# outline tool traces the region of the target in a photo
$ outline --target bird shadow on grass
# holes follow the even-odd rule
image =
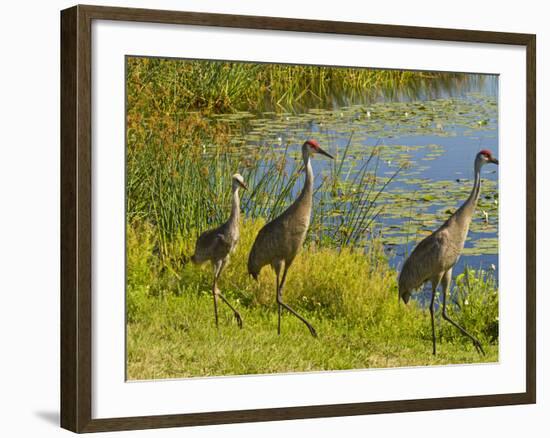
[[[39,418],[45,422],[48,423],[57,427],[60,425],[60,415],[58,411],[38,411],[34,412],[35,416]]]

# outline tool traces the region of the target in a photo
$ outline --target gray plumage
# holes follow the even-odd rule
[[[485,354],[479,341],[454,321],[450,319],[446,311],[446,294],[451,282],[452,270],[458,260],[463,249],[470,225],[481,190],[481,179],[480,172],[483,165],[490,163],[498,164],[498,160],[493,157],[491,151],[483,150],[476,155],[474,166],[475,178],[473,188],[468,198],[460,208],[438,229],[419,243],[405,261],[398,280],[399,296],[407,304],[413,290],[420,288],[425,282],[430,281],[432,286],[432,295],[430,307],[432,326],[433,354],[436,354],[436,345],[434,315],[434,306],[437,287],[442,284],[443,306],[442,317],[460,330],[464,335],[469,337],[478,351]]]
[[[230,253],[234,251],[239,239],[240,211],[239,188],[247,189],[241,174],[235,174],[232,178],[232,208],[230,216],[227,222],[216,228],[202,233],[197,240],[194,254],[191,258],[192,262],[199,265],[207,261],[211,261],[214,271],[214,279],[212,289],[216,326],[218,326],[217,297],[220,297],[232,310],[237,320],[238,325],[242,328],[242,319],[238,311],[230,304],[217,287],[217,282],[223,270],[229,259]]]
[[[281,325],[281,311],[283,307],[303,322],[315,338],[316,332],[309,322],[289,306],[282,299],[282,293],[288,270],[304,242],[309,227],[313,200],[313,182],[314,178],[310,158],[313,153],[320,153],[333,159],[333,157],[321,149],[315,140],[307,140],[302,147],[302,155],[306,174],[303,188],[297,199],[279,216],[264,226],[258,234],[251,250],[248,261],[248,272],[256,280],[262,268],[267,265],[271,265],[276,274],[276,293],[278,308],[278,331],[280,335]],[[280,271],[283,271],[282,278],[279,283]]]

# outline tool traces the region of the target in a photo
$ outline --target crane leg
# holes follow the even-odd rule
[[[281,281],[277,289],[277,301],[279,309],[279,329],[278,333],[280,334],[280,323],[281,307],[283,307],[300,320],[307,326],[310,332],[313,337],[317,337],[317,333],[311,324],[303,317],[288,305],[282,301],[283,293],[283,289],[286,278],[287,271],[289,266],[285,263],[283,274]],[[277,283],[279,276],[277,271]]]
[[[218,262],[214,264],[214,277],[212,289],[213,300],[214,308],[215,319],[216,329],[219,326],[218,321],[217,297],[217,282],[219,274],[221,271],[221,262]]]
[[[442,315],[445,320],[449,322],[462,332],[461,333],[471,339],[478,353],[485,355],[485,353],[479,340],[477,339],[457,323],[450,318],[447,314],[446,309],[446,299],[447,291],[451,281],[452,269],[449,269],[444,275],[441,282],[443,291],[443,306]]]
[[[238,311],[234,308],[220,291],[217,287],[217,281],[222,271],[225,266],[227,260],[222,260],[224,261],[218,262],[215,273],[214,287],[213,290],[214,299],[214,303],[216,322],[216,326],[218,326],[217,303],[217,297],[219,296],[226,305],[232,310],[237,321],[238,326],[242,329],[243,325],[242,317]]]
[[[230,309],[232,310],[237,321],[237,323],[240,329],[244,328],[243,327],[243,322],[242,318],[240,314],[229,302],[219,290],[218,289],[218,294],[225,304],[227,304]]]
[[[435,321],[434,317],[435,311],[435,300],[437,289],[439,285],[441,277],[431,281],[432,287],[432,294],[430,306],[431,323],[432,331],[433,353],[433,355],[436,355],[436,344]]]
[[[281,265],[281,263],[274,265],[274,268],[276,272],[276,295],[277,299],[278,315],[278,328],[277,332],[279,336],[281,333],[281,315],[282,307],[280,303],[278,298],[279,296],[279,280]]]

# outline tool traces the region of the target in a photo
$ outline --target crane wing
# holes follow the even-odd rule
[[[422,240],[414,249],[405,262],[399,276],[399,293],[406,303],[411,292],[420,287],[427,281],[437,276],[448,269],[444,268],[446,256],[445,258],[446,247],[448,243],[448,233],[444,230],[439,230]]]
[[[201,234],[197,240],[193,260],[197,263],[201,263],[207,260],[218,260],[224,258],[229,254],[231,247],[231,243],[226,239],[220,226],[219,228],[207,231]]]

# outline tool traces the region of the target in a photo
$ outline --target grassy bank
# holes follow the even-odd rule
[[[239,331],[226,305],[220,307],[220,329],[215,328],[210,290],[212,277],[210,266],[198,267],[183,262],[174,270],[167,269],[158,256],[156,236],[151,225],[133,223],[128,228],[128,325],[128,379],[142,379],[360,368],[483,362],[498,360],[498,299],[493,280],[484,272],[457,278],[456,300],[451,309],[453,316],[481,340],[488,355],[480,357],[471,344],[447,324],[438,323],[439,353],[435,358],[431,354],[431,333],[429,313],[413,302],[406,306],[397,301],[396,272],[390,268],[381,249],[374,242],[367,254],[349,249],[341,251],[309,245],[297,258],[289,274],[284,299],[310,320],[319,333],[319,338],[313,339],[303,324],[288,314],[284,314],[281,337],[276,334],[277,319],[273,273],[266,267],[256,284],[246,273],[247,254],[262,221],[244,221],[241,240],[221,280],[220,289],[238,308],[244,318],[244,329]],[[181,241],[181,252],[190,255],[194,241]]]

